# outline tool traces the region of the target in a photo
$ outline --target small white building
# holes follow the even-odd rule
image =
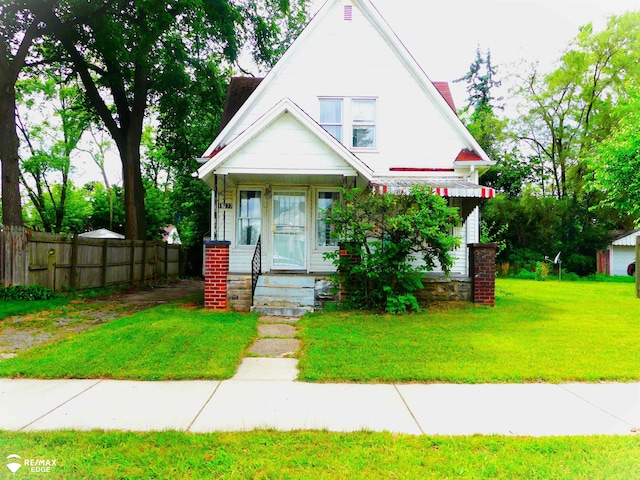
[[[597,255],[598,259],[597,269],[598,273],[614,276],[626,276],[628,265],[635,261],[635,256],[636,238],[640,236],[640,229],[632,231],[624,231],[616,232],[611,242],[606,249],[599,251]]]

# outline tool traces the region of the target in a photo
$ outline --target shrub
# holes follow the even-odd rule
[[[449,252],[460,244],[460,240],[450,234],[452,227],[460,223],[457,209],[448,206],[445,199],[433,194],[427,187],[413,187],[408,194],[370,194],[359,189],[343,190],[341,202],[335,202],[325,214],[325,220],[333,226],[335,236],[341,241],[341,249],[348,251],[349,257],[342,257],[339,251],[329,252],[324,257],[333,260],[337,272],[333,277],[334,283],[341,286],[346,295],[343,302],[351,308],[384,310],[396,313],[420,309],[413,292],[423,287],[421,279],[425,271],[433,270],[438,264],[447,273],[454,262]],[[422,263],[417,264],[418,255]]]
[[[26,301],[43,300],[49,300],[57,297],[58,296],[55,292],[48,288],[35,285],[30,286],[14,286],[6,288],[0,288],[0,299],[5,300],[22,300]]]

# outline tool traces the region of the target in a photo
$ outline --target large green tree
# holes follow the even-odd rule
[[[569,195],[579,198],[583,192],[584,180],[590,168],[587,161],[594,146],[607,137],[618,120],[614,105],[627,95],[626,83],[640,75],[640,12],[629,12],[623,15],[611,17],[604,31],[595,32],[591,24],[583,27],[560,59],[557,68],[548,74],[541,74],[535,65],[521,79],[518,95],[525,100],[520,111],[518,127],[520,139],[530,148],[531,155],[540,165],[539,180],[544,194],[550,194],[560,199]],[[521,150],[526,151],[527,147],[523,146]]]
[[[57,2],[51,1],[10,1],[0,3],[0,158],[2,170],[2,223],[8,225],[22,226],[22,217],[20,191],[19,144],[16,126],[16,95],[15,86],[20,74],[24,67],[33,44],[41,35],[41,24]]]
[[[56,18],[55,35],[64,52],[53,49],[53,56],[61,55],[80,76],[89,102],[110,133],[118,149],[123,168],[126,222],[125,234],[129,238],[144,238],[146,234],[145,224],[144,185],[141,170],[140,146],[149,105],[168,95],[180,96],[183,79],[191,74],[203,58],[230,63],[235,61],[242,45],[250,45],[257,61],[266,61],[274,56],[300,27],[306,0],[301,0],[295,6],[284,0],[249,1],[177,0],[162,2],[139,0],[115,0],[107,14],[89,18],[81,25],[72,25],[68,14],[61,12]]]
[[[616,107],[617,114],[621,119],[609,136],[600,143],[594,156],[595,164],[592,188],[603,193],[604,197],[601,206],[613,208],[622,214],[629,215],[636,223],[640,223],[640,88],[634,87],[629,89],[629,96]]]
[[[19,144],[16,126],[16,83],[27,64],[42,58],[34,58],[34,47],[41,43],[42,39],[51,32],[52,20],[56,12],[65,11],[68,22],[81,24],[89,17],[98,18],[113,0],[92,1],[88,0],[75,0],[61,7],[59,0],[5,0],[0,3],[0,159],[2,167],[2,222],[8,225],[22,225],[20,189]]]
[[[23,145],[21,167],[21,182],[40,217],[44,231],[57,232],[61,231],[67,212],[67,196],[72,168],[71,157],[91,120],[84,107],[83,97],[74,82],[63,82],[61,72],[51,69],[38,76],[24,80],[18,83],[20,103],[16,114]],[[53,182],[57,182],[57,188],[53,188]]]

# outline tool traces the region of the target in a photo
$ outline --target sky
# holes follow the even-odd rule
[[[483,51],[490,50],[493,64],[498,67],[498,78],[514,70],[517,62],[522,59],[539,61],[543,70],[550,70],[554,62],[577,34],[580,26],[592,22],[597,30],[603,29],[609,16],[633,10],[640,10],[640,0],[371,0],[432,81],[450,81],[462,77],[469,69],[478,45]],[[452,85],[455,100],[458,107],[464,104],[466,97],[463,84]],[[314,13],[324,4],[324,0],[314,0],[312,6]]]
[[[551,70],[554,62],[577,34],[580,26],[592,22],[597,31],[604,28],[608,17],[632,10],[640,10],[640,0],[371,0],[429,77],[435,81],[452,81],[463,76],[468,71],[478,45],[483,51],[490,50],[493,64],[498,70],[498,79],[503,79],[514,70],[520,60],[538,61],[542,71]],[[90,180],[101,180],[99,172],[90,162],[76,162],[76,172],[73,176],[76,184],[80,185]],[[113,154],[110,158],[109,178],[114,183],[121,183],[121,170],[117,156]],[[456,106],[461,107],[466,103],[465,83],[451,83]],[[324,4],[324,0],[313,0],[310,11],[313,15]]]

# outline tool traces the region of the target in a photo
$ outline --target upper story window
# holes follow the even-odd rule
[[[375,148],[376,144],[376,124],[375,99],[352,99],[352,147],[357,148]]]
[[[320,99],[320,125],[329,133],[340,142],[342,143],[343,117],[343,99],[328,98]]]
[[[377,146],[376,123],[376,98],[320,98],[320,115],[319,122],[322,127],[335,138],[343,144],[343,137],[349,142],[348,147],[362,149],[373,149]]]

